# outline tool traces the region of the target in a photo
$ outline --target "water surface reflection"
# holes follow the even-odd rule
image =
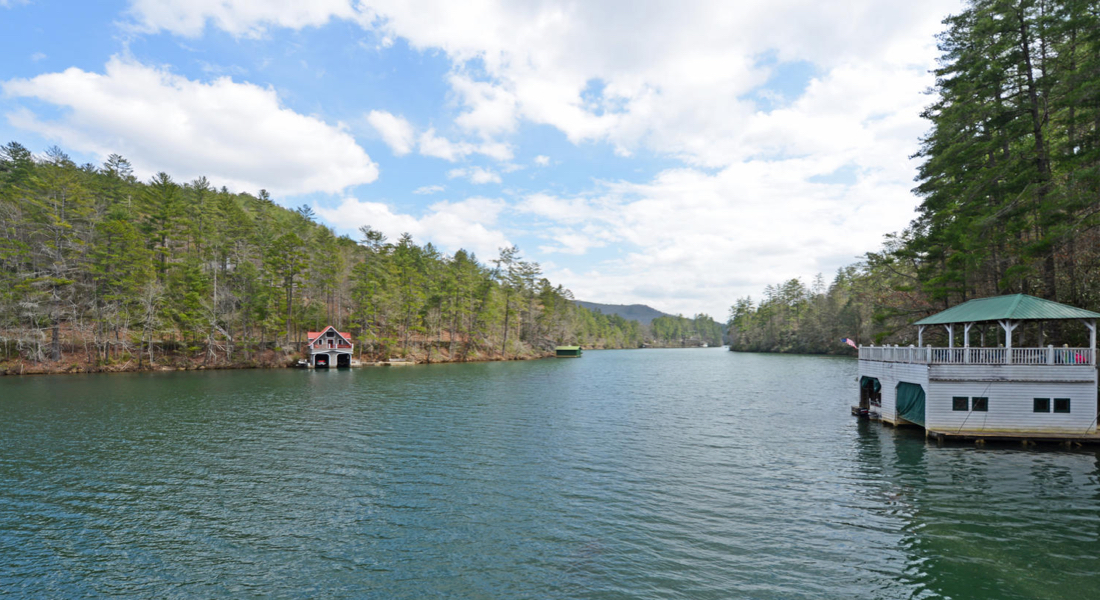
[[[360,598],[1025,598],[1086,597],[1100,587],[1100,490],[1097,453],[1000,447],[936,447],[916,433],[857,421],[849,415],[856,371],[853,361],[832,358],[734,354],[715,349],[589,352],[580,360],[319,372],[279,371],[14,378],[0,380],[0,592],[11,597],[136,596],[140,597],[313,596]]]
[[[925,596],[956,598],[1084,598],[1094,596],[1100,565],[1100,457],[1095,450],[1066,450],[1055,446],[1025,447],[1017,444],[943,445],[925,441],[920,430],[883,428],[871,423],[861,426],[861,460],[870,480],[878,481],[882,516],[901,523],[899,547],[905,551],[904,566],[892,565]]]

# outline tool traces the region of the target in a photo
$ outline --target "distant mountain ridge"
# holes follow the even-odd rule
[[[648,325],[657,317],[666,316],[672,316],[652,308],[646,305],[638,304],[627,305],[605,304],[575,300],[576,304],[587,309],[600,312],[606,315],[618,315],[625,319],[639,322]]]

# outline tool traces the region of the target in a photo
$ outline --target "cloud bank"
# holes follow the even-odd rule
[[[330,223],[339,224],[338,230],[351,234],[363,226],[369,226],[384,233],[393,242],[404,233],[410,233],[419,244],[430,241],[446,252],[452,253],[460,249],[474,252],[483,262],[496,257],[500,248],[513,245],[504,234],[494,228],[498,217],[506,205],[502,200],[476,197],[458,202],[443,201],[432,204],[424,214],[418,217],[400,213],[389,204],[382,202],[363,201],[355,198],[345,198],[336,208],[316,207],[316,212]]]
[[[137,175],[145,178],[160,170],[187,179],[205,175],[214,182],[244,192],[265,188],[280,195],[319,192],[337,193],[351,186],[371,182],[378,178],[378,167],[343,127],[331,125],[315,117],[299,114],[282,106],[275,91],[222,77],[208,83],[190,80],[163,70],[115,57],[108,62],[102,75],[73,68],[61,72],[2,82],[2,91],[8,96],[40,100],[64,109],[60,118],[46,120],[25,108],[6,115],[13,126],[33,131],[69,147],[105,158],[114,152],[132,159]]]

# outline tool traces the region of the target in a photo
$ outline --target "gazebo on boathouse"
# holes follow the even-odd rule
[[[1097,326],[1098,313],[1022,294],[972,300],[916,322],[919,337],[917,346],[859,346],[860,412],[892,425],[911,424],[921,426],[933,437],[1077,440],[1081,439],[1100,440],[1097,428]],[[1064,334],[1072,327],[1082,326],[1088,331],[1089,347],[1049,344],[1047,326],[1053,322],[1059,323],[1055,330]],[[930,327],[944,327],[947,347],[924,346],[924,337]],[[1030,330],[1028,346],[1018,343],[1022,325]]]

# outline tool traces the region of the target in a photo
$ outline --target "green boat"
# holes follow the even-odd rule
[[[583,354],[580,346],[559,346],[555,348],[555,354],[557,358],[570,357],[579,357]]]

